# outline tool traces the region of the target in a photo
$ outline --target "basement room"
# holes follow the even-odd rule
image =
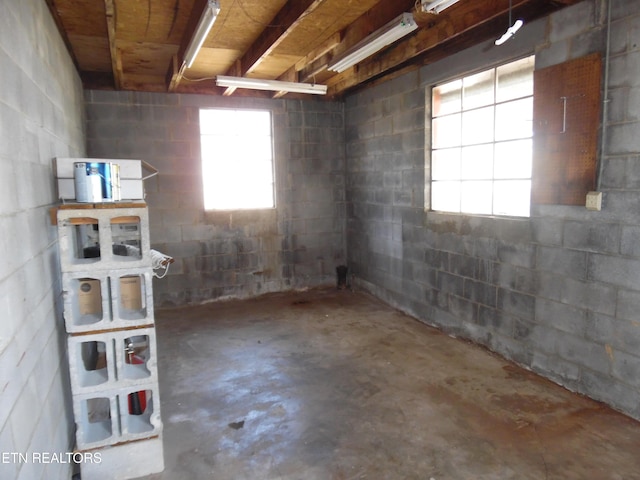
[[[368,479],[471,480],[640,480],[640,0],[0,0],[0,226],[0,309],[5,312],[0,333],[0,480],[345,480]]]

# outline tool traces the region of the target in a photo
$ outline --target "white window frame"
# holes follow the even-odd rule
[[[533,114],[533,74],[534,56],[532,55],[435,85],[431,91],[432,113],[431,123],[430,176],[430,210],[471,215],[530,217],[531,168],[533,144],[532,124]],[[530,91],[502,100],[498,98],[498,71],[502,72],[510,66],[515,66],[518,61],[528,66],[531,76]],[[465,108],[465,79],[470,83],[483,75],[493,75],[493,101]],[[503,112],[517,103],[531,107],[526,119],[520,119],[520,130],[516,136],[501,140],[500,135],[506,128],[500,128],[497,111]],[[444,90],[450,85],[454,91],[456,82],[460,82],[460,108],[436,116],[434,96],[437,88]],[[484,138],[474,140],[464,126],[464,119],[484,115],[492,119],[481,125],[491,125],[485,129]],[[436,141],[438,122],[442,129],[447,121],[454,125],[451,145],[438,145]],[[524,153],[519,162],[509,163],[517,146]],[[512,178],[505,175],[513,165],[517,171]],[[499,151],[509,151],[511,148],[511,156],[503,154],[501,159]],[[474,166],[485,163],[484,168],[474,171]],[[508,129],[514,128],[510,122],[504,122]],[[516,198],[512,203],[505,200],[511,197]],[[455,139],[457,127],[459,130],[459,139]],[[491,138],[486,137],[490,129]],[[476,156],[471,156],[469,152],[475,152]]]
[[[205,211],[257,210],[274,209],[276,205],[275,190],[275,168],[273,115],[270,110],[262,109],[222,108],[201,108],[199,113],[203,200]],[[265,118],[268,114],[268,126]]]

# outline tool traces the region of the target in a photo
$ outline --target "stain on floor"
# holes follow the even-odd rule
[[[479,347],[448,336],[390,308],[364,293],[320,289],[297,293],[274,294],[250,300],[222,302],[156,312],[160,378],[161,412],[164,424],[165,471],[146,480],[217,479],[278,479],[563,480],[640,480],[640,424],[596,402],[570,392]]]

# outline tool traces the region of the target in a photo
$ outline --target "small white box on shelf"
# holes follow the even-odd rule
[[[135,200],[144,198],[144,188],[143,181],[153,176],[159,172],[156,169],[144,160],[134,159],[115,159],[55,157],[53,161],[54,172],[58,189],[58,198],[65,200],[73,200],[77,198],[75,190],[74,177],[74,164],[79,162],[86,163],[110,163],[118,165],[119,169],[120,189],[120,196],[122,200]],[[143,173],[145,170],[151,173],[145,176]]]

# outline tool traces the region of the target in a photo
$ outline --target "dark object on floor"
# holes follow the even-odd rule
[[[242,421],[229,423],[228,426],[233,429],[236,430],[242,429],[244,425],[245,421],[243,419]]]
[[[348,288],[347,279],[348,267],[344,265],[341,265],[336,267],[337,277],[337,288],[340,289],[346,289]]]

